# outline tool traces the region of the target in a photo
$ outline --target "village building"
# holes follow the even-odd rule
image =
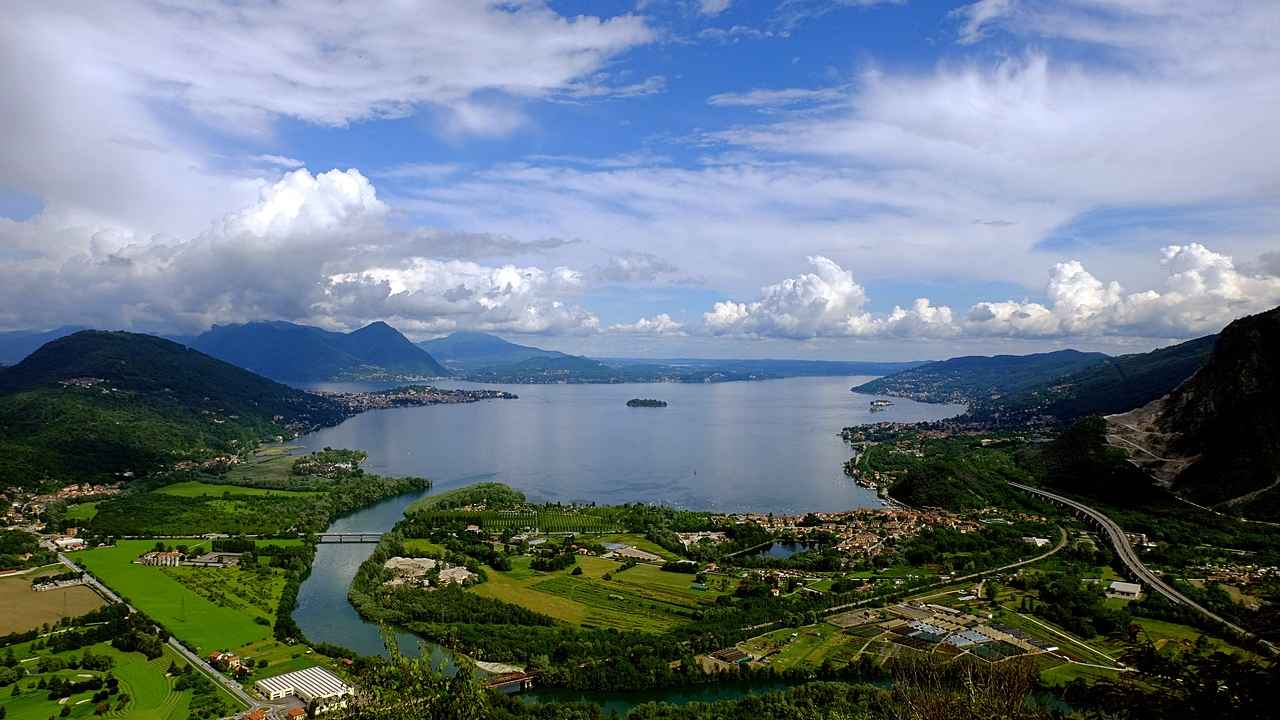
[[[135,562],[139,564],[151,566],[169,567],[178,566],[181,562],[183,555],[177,551],[150,551],[139,557]]]
[[[1135,600],[1140,597],[1142,587],[1140,584],[1120,581],[1112,581],[1105,590],[1106,597],[1113,598]]]
[[[211,653],[208,658],[209,664],[223,671],[234,671],[242,667],[242,660],[233,653],[227,652],[216,651]]]
[[[53,540],[54,545],[58,551],[66,552],[80,550],[86,548],[86,542],[82,539],[74,537],[60,537]]]

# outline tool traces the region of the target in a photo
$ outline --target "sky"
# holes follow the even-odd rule
[[[68,324],[187,335],[224,323],[281,319],[342,330],[383,319],[417,340],[460,330],[487,330],[519,342],[600,356],[749,357],[891,360],[1075,348],[1131,353],[1214,332],[1234,318],[1280,305],[1280,4],[1229,0],[985,0],[970,3],[884,0],[396,1],[383,3],[20,0],[4,6],[0,45],[0,329],[36,329]]]

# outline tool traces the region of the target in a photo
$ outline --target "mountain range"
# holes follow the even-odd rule
[[[932,402],[955,402],[969,405],[963,419],[993,425],[1021,425],[1030,422],[1064,423],[1083,416],[1123,412],[1161,397],[1192,376],[1210,358],[1216,336],[1208,336],[1149,352],[1117,356],[1068,350],[1020,356],[967,356],[922,365],[854,387],[857,392],[905,397]]]
[[[429,353],[446,367],[460,374],[476,369],[517,363],[536,358],[567,358],[572,356],[560,352],[512,343],[494,335],[480,332],[458,331],[443,337],[417,343],[418,347]]]
[[[348,413],[334,401],[282,385],[164,338],[124,332],[82,331],[48,342],[14,366],[0,370],[0,486],[111,480],[130,472],[137,475],[181,459],[196,459],[249,446],[264,438],[297,433],[340,422]]]
[[[12,365],[16,364],[46,343],[87,328],[76,326],[63,326],[50,330],[21,330],[0,332],[0,365]]]
[[[437,377],[451,374],[427,352],[417,346],[388,324],[379,321],[348,333],[327,331],[319,328],[285,322],[255,322],[232,325],[217,325],[201,335],[178,339],[195,349],[266,377],[281,381],[296,382],[414,377]]]

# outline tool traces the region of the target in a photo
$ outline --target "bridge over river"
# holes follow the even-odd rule
[[[371,532],[349,531],[347,532],[329,532],[316,534],[315,536],[317,543],[378,543],[383,533],[377,532]]]

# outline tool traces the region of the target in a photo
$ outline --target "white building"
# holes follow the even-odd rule
[[[318,667],[312,667],[256,681],[255,687],[263,696],[270,700],[275,700],[294,695],[305,703],[313,714],[317,714],[346,707],[347,701],[354,691],[352,687],[325,669]]]
[[[1108,586],[1105,593],[1108,597],[1115,598],[1129,599],[1131,600],[1136,599],[1140,596],[1142,587],[1141,584],[1118,581],[1113,581]]]
[[[72,537],[60,537],[53,541],[59,551],[71,551],[84,549],[87,545],[83,539]]]

